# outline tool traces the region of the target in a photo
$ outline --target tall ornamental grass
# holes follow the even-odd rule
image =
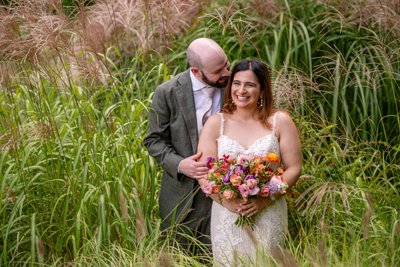
[[[9,6],[0,8],[0,82],[0,183],[1,189],[0,214],[0,266],[33,265],[66,266],[202,266],[212,261],[210,255],[192,257],[173,244],[174,227],[168,233],[160,234],[157,197],[162,171],[141,143],[147,127],[149,109],[154,88],[175,74],[186,69],[185,48],[193,38],[206,36],[215,39],[225,50],[232,64],[237,60],[254,56],[268,63],[272,73],[276,106],[289,110],[299,129],[303,148],[303,172],[297,185],[287,197],[289,208],[289,234],[283,250],[274,248],[268,253],[260,251],[260,259],[250,266],[396,266],[400,262],[399,169],[399,36],[400,6],[394,1],[313,1],[189,1],[95,1],[89,6],[77,5],[77,9],[67,13],[57,1],[10,1]]]

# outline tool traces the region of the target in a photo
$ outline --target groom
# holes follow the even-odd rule
[[[230,75],[228,59],[222,48],[213,40],[206,38],[200,38],[194,40],[187,48],[187,58],[190,68],[158,86],[155,91],[150,112],[149,124],[144,142],[150,154],[164,170],[162,178],[159,199],[160,214],[162,221],[161,226],[162,230],[175,226],[177,231],[176,240],[186,248],[190,250],[190,242],[185,236],[190,235],[204,244],[210,244],[209,236],[210,232],[210,217],[212,200],[204,195],[198,188],[197,179],[206,174],[208,170],[205,163],[196,161],[201,157],[201,153],[197,153],[197,146],[200,132],[205,120],[211,115],[219,111],[221,106],[223,88],[227,85]]]

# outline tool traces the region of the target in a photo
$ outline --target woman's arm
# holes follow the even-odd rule
[[[284,181],[288,184],[289,188],[293,186],[297,181],[300,175],[302,167],[302,160],[301,147],[299,135],[298,131],[294,123],[287,112],[280,112],[277,116],[276,127],[276,133],[278,137],[281,157],[284,169],[284,173],[283,175]]]
[[[208,157],[212,157],[217,158],[218,153],[217,148],[217,140],[219,136],[221,119],[219,115],[212,115],[207,121],[203,127],[201,131],[198,146],[197,152],[202,152],[202,156],[198,160],[205,162]]]

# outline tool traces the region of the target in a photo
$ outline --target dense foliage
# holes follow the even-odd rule
[[[200,265],[210,257],[200,261],[171,246],[172,238],[160,238],[157,197],[161,171],[142,144],[147,125],[148,111],[155,86],[187,68],[185,53],[186,45],[194,38],[204,36],[213,38],[224,48],[231,62],[248,57],[259,58],[268,63],[272,71],[276,106],[287,110],[292,114],[301,133],[304,164],[302,176],[293,193],[287,197],[290,209],[290,234],[283,250],[275,251],[265,257],[265,262],[285,266],[396,266],[400,261],[400,155],[400,26],[400,6],[396,0],[374,1],[309,0],[265,1],[154,1],[92,1],[90,6],[78,5],[73,12],[65,9],[59,2],[24,0],[0,9],[0,191],[0,265],[108,265],[183,266]]]

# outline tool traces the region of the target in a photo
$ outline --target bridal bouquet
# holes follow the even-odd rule
[[[239,198],[246,202],[249,198],[257,196],[266,197],[273,195],[277,192],[284,194],[288,186],[284,181],[282,176],[283,172],[283,168],[272,168],[280,164],[280,156],[274,153],[269,153],[262,157],[253,157],[251,159],[244,155],[239,155],[235,158],[228,155],[225,155],[218,160],[211,157],[207,158],[207,166],[209,170],[201,187],[202,191],[208,196],[212,194],[218,194],[221,200]],[[234,224],[239,226],[248,225],[253,229],[254,223],[254,218],[240,215]]]

